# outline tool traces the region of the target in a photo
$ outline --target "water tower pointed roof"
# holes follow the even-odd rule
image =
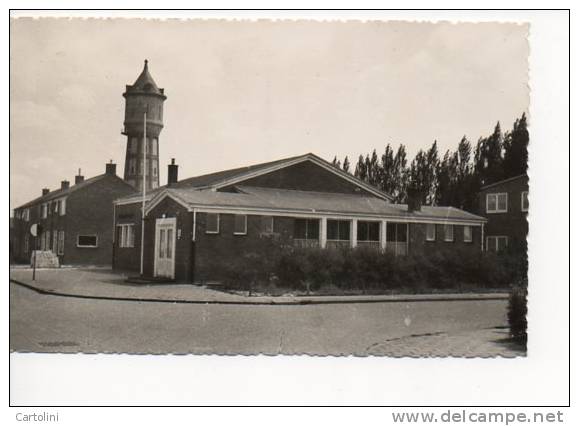
[[[149,72],[148,67],[148,60],[145,59],[144,64],[143,70],[133,85],[127,87],[127,92],[141,92],[158,94],[160,95],[164,95],[164,89],[159,88]]]

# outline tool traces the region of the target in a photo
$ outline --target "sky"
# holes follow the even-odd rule
[[[504,23],[463,23],[361,22],[178,20],[23,18],[10,20],[10,209],[39,196],[42,188],[58,189],[62,180],[74,181],[79,168],[86,178],[104,173],[105,162],[117,162],[117,175],[123,175],[126,138],[120,133],[123,126],[125,85],[134,83],[148,58],[150,71],[158,86],[165,89],[164,128],[159,138],[160,184],[166,184],[166,165],[175,157],[181,178],[313,152],[329,161],[349,155],[351,162],[376,148],[379,156],[387,143],[406,145],[410,158],[437,139],[440,153],[455,148],[464,134],[474,144],[479,137],[491,134],[497,120],[505,131],[529,106],[527,25]]]

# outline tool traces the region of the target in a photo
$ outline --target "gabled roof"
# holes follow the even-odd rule
[[[342,178],[347,180],[379,198],[386,200],[392,201],[393,197],[387,194],[346,172],[345,172],[319,157],[311,153],[258,164],[211,173],[194,177],[180,181],[170,187],[177,189],[181,188],[210,189],[218,189],[227,186],[234,185],[248,179],[268,173],[286,167],[306,161],[310,161],[337,175]],[[117,200],[119,203],[126,204],[134,202],[139,202],[143,199],[141,193],[134,194]],[[149,192],[146,199],[149,200],[167,187],[163,186]]]
[[[486,185],[482,186],[481,189],[482,190],[510,182],[516,180],[523,178],[528,178],[527,173],[519,175],[509,178]]]
[[[74,185],[72,185],[65,189],[60,188],[56,190],[52,191],[47,194],[43,196],[38,197],[16,208],[17,209],[26,208],[37,204],[42,203],[56,199],[62,197],[67,196],[74,192],[82,189],[103,179],[108,176],[113,176],[105,173],[88,179],[86,179],[79,183]],[[118,180],[124,183],[129,187],[130,185],[115,175]]]
[[[152,199],[147,209],[147,213],[166,197],[170,197],[190,210],[195,208],[208,209],[218,209],[245,212],[274,212],[280,214],[322,215],[337,216],[345,215],[394,220],[420,222],[435,222],[484,223],[487,219],[452,207],[441,207],[423,206],[421,210],[409,212],[407,205],[390,203],[386,201],[375,197],[352,194],[344,194],[256,187],[240,186],[237,193],[206,190],[197,190],[189,188],[167,188]]]
[[[169,188],[194,188],[199,190],[204,189],[218,189],[228,186],[234,185],[245,180],[306,161],[310,161],[369,192],[377,197],[390,201],[394,200],[392,196],[336,167],[314,154],[310,153],[268,162],[211,173],[182,180],[173,185]],[[142,201],[142,196],[140,192],[119,199],[117,202],[124,204],[128,204]],[[167,186],[162,186],[151,191],[146,194],[146,199],[149,200],[157,194],[167,188]]]

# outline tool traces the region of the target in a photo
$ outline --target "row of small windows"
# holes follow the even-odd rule
[[[320,219],[295,219],[293,238],[307,240],[318,240],[320,235]],[[328,241],[334,241],[338,242],[350,240],[350,227],[352,222],[348,220],[334,220],[328,219],[326,233]],[[357,221],[357,241],[372,243],[380,241],[380,223],[369,221]],[[406,242],[408,229],[405,223],[387,223],[386,240],[390,242]],[[220,215],[216,213],[207,213],[205,233],[210,234],[220,234]],[[234,235],[247,235],[247,215],[234,215]],[[273,233],[274,227],[274,217],[264,215],[261,219],[261,232],[266,233]],[[443,225],[443,239],[447,242],[455,241],[454,230],[454,225]],[[436,241],[436,224],[426,224],[426,241]],[[463,227],[463,242],[473,242],[472,227],[467,225]]]
[[[504,213],[508,212],[508,193],[491,193],[486,195],[486,213]],[[529,207],[528,196],[528,191],[521,191],[521,212],[528,212]]]
[[[63,198],[52,202],[45,203],[40,206],[40,214],[41,218],[46,219],[50,214],[62,216],[66,214],[66,199]]]
[[[62,198],[51,202],[44,203],[38,206],[39,210],[39,215],[42,219],[46,219],[49,215],[57,215],[62,216],[66,214],[66,198]],[[30,221],[30,208],[15,211],[15,218],[20,219],[24,221]]]
[[[446,242],[452,242],[455,240],[454,229],[454,225],[446,224],[443,227],[443,240]],[[426,241],[436,241],[437,239],[436,224],[426,224]],[[463,226],[463,242],[473,242],[472,230],[472,226]]]
[[[152,155],[158,155],[158,138],[147,138],[147,154]],[[140,151],[142,154],[142,150],[139,149],[140,143],[139,138],[135,137],[129,137],[129,152],[132,154],[136,154]]]
[[[142,158],[137,164],[137,160],[134,157],[129,160],[129,175],[141,174],[144,169],[144,161]],[[154,177],[156,177],[158,172],[157,167],[157,163],[152,161],[148,161],[149,167],[148,172]],[[136,168],[138,163],[138,169]]]

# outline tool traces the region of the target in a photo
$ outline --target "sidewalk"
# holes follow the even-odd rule
[[[10,268],[10,281],[43,294],[94,299],[149,302],[208,304],[287,305],[314,304],[362,303],[473,300],[508,300],[508,293],[465,294],[384,295],[294,296],[248,296],[223,292],[191,284],[164,284],[138,285],[125,283],[127,276],[105,269],[79,268],[43,269],[37,270],[36,280],[32,282],[32,269]]]

